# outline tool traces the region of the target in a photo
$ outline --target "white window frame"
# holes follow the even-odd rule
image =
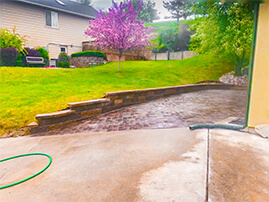
[[[53,11],[49,10],[45,10],[45,21],[46,27],[57,28],[59,27],[59,17],[58,12]],[[47,24],[47,14],[50,13],[50,25]]]

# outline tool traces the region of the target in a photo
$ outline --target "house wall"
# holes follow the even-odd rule
[[[32,47],[42,46],[44,47],[53,42],[56,43],[60,43],[64,45],[73,45],[73,47],[69,46],[67,50],[69,55],[75,52],[82,51],[82,42],[88,39],[84,36],[84,32],[88,25],[88,19],[70,14],[65,13],[56,11],[58,14],[58,28],[46,27],[45,20],[45,10],[49,10],[48,9],[23,3],[11,1],[0,1],[0,20],[2,28],[7,28],[11,31],[14,26],[16,27],[16,32],[22,36],[26,36],[27,41],[25,46]],[[50,58],[57,58],[60,52],[60,45],[48,45]]]
[[[257,42],[256,46],[254,63],[253,76],[250,104],[249,119],[248,126],[253,127],[263,124],[269,124],[269,47],[269,1],[266,1],[266,3],[260,5],[260,10],[258,19]]]

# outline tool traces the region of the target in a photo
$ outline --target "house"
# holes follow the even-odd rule
[[[88,40],[87,39],[84,32],[88,26],[88,20],[96,18],[97,12],[94,8],[71,1],[67,0],[0,0],[0,19],[1,27],[12,30],[15,25],[16,29],[16,32],[22,36],[26,36],[26,47],[45,47],[49,52],[50,58],[57,58],[60,52],[64,52],[69,55],[75,52],[82,51],[82,41]]]

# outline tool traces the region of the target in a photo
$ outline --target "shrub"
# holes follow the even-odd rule
[[[38,51],[35,49],[34,48],[32,49],[28,47],[26,49],[25,47],[25,52],[26,50],[27,54],[22,56],[22,62],[23,66],[27,66],[26,60],[26,56],[40,57],[40,55],[39,51]],[[41,66],[43,66],[42,64]]]
[[[69,56],[65,53],[60,53],[58,57],[58,67],[62,67],[69,68],[70,66],[70,60]]]
[[[39,52],[40,56],[44,58],[44,61],[47,66],[49,63],[49,54],[47,50],[43,47],[38,47],[35,49]]]
[[[0,51],[0,56],[1,54],[0,61],[0,65],[3,66],[15,66],[18,55],[18,52],[16,48],[12,47],[7,47],[9,48],[1,48]]]
[[[23,53],[19,53],[16,61],[16,66],[20,66],[20,67],[24,66],[22,62],[23,56],[24,56]]]
[[[26,56],[40,57],[41,56],[38,50],[30,48],[26,47],[28,48],[25,48],[25,49],[27,52]]]
[[[72,57],[77,57],[88,56],[92,56],[101,57],[105,59],[106,59],[106,55],[102,52],[98,51],[84,51],[82,52],[73,53],[71,56]]]
[[[7,48],[12,47],[16,49],[17,49],[18,52],[24,52],[24,50],[23,46],[25,45],[25,41],[26,41],[25,37],[21,37],[18,33],[16,33],[15,27],[14,27],[12,32],[5,28],[1,28],[0,43],[0,47],[3,48]]]

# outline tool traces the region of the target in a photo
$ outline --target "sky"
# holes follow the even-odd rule
[[[92,0],[92,6],[97,10],[105,10],[112,6],[112,0]],[[170,16],[170,13],[163,7],[163,0],[151,0],[154,1],[156,4],[155,9],[157,9],[160,17],[162,21],[165,16]],[[122,0],[115,0],[115,2],[119,2]],[[164,0],[164,1],[168,1],[169,0]]]

